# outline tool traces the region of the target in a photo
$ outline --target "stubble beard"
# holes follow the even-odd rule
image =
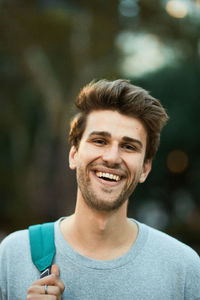
[[[129,185],[126,183],[120,194],[114,199],[111,201],[105,201],[105,199],[100,198],[100,196],[96,193],[95,192],[91,185],[91,183],[90,179],[84,172],[83,168],[80,165],[77,169],[77,182],[83,198],[85,202],[88,206],[94,210],[98,211],[107,212],[111,212],[116,210],[120,208],[129,198],[135,189],[139,181],[140,175],[141,174],[137,174]],[[106,188],[102,188],[102,189],[106,194],[107,192],[107,198],[110,192],[112,191]]]

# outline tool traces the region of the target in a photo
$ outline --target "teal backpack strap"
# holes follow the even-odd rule
[[[43,223],[45,224],[34,225],[29,227],[29,235],[31,251],[32,260],[35,265],[41,273],[41,277],[43,277],[50,274],[50,270],[55,253],[56,252],[54,240],[54,223]]]

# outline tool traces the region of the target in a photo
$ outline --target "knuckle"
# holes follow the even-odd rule
[[[65,285],[62,283],[61,289],[62,293],[63,293],[65,289]]]
[[[33,295],[31,294],[29,295],[27,295],[27,300],[34,300]]]
[[[33,292],[34,292],[34,287],[35,286],[31,285],[28,290],[27,293],[30,294]]]
[[[61,295],[61,292],[59,287],[57,286],[55,286],[54,289],[55,295]]]
[[[51,273],[50,278],[53,282],[57,282],[58,278],[59,277],[54,274],[52,274]]]
[[[61,280],[58,282],[58,286],[61,294],[64,292],[65,288],[65,287],[62,281]]]

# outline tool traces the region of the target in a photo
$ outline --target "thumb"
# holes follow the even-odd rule
[[[58,265],[54,264],[53,264],[51,268],[51,274],[53,274],[57,276],[59,276],[60,273]]]

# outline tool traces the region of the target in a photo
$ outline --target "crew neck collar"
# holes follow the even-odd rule
[[[138,234],[136,239],[130,250],[123,255],[118,258],[110,260],[97,260],[84,256],[73,249],[65,239],[60,229],[60,222],[67,217],[63,217],[55,222],[55,237],[56,251],[60,254],[66,259],[71,260],[75,264],[84,266],[88,268],[99,269],[112,269],[121,267],[125,265],[131,261],[129,260],[134,260],[140,252],[144,246],[148,236],[148,228],[143,224],[139,222],[134,219],[129,219],[136,223],[138,227]]]

